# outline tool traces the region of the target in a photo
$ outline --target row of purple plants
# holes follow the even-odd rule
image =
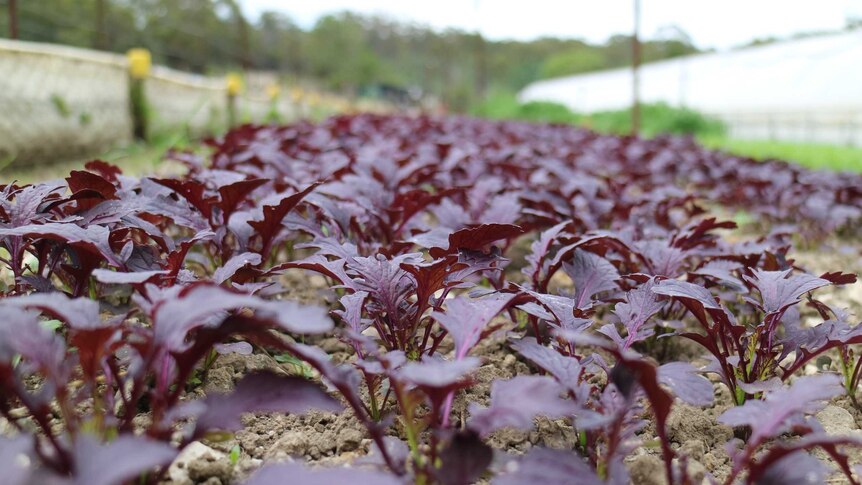
[[[368,483],[469,484],[485,476],[495,483],[629,483],[625,459],[634,452],[647,424],[657,437],[668,483],[689,484],[688,458],[672,447],[665,426],[677,399],[695,406],[711,406],[716,393],[707,375],[726,388],[734,405],[717,419],[741,437],[727,444],[732,464],[724,483],[817,483],[836,470],[806,452],[821,448],[850,483],[859,483],[846,449],[862,446],[860,437],[828,435],[812,416],[838,394],[856,395],[862,367],[852,348],[862,341],[862,330],[847,312],[814,298],[831,287],[855,283],[854,274],[810,274],[794,263],[791,242],[854,233],[862,219],[862,176],[807,171],[779,161],[762,163],[704,149],[685,137],[661,137],[650,140],[600,135],[571,127],[449,118],[358,115],[278,127],[243,126],[209,143],[207,154],[173,153],[187,169],[179,178],[129,177],[110,164],[95,160],[61,181],[0,186],[0,239],[3,287],[0,302],[0,413],[12,431],[0,439],[0,463],[5,483],[157,483],[181,449],[196,440],[241,429],[244,412],[351,411],[366,429],[374,450],[353,469],[315,469],[298,463],[266,464],[248,483]],[[273,373],[248,374],[230,394],[195,399],[195,385],[219,354],[251,350],[291,354],[316,370],[315,378]],[[488,406],[470,402],[466,419],[453,413],[454,399],[472,386],[481,358],[474,353],[485,338],[500,338],[533,372],[492,383]],[[579,438],[568,451],[535,448],[518,457],[490,448],[487,437],[503,428],[533,429],[536,416],[568,420]],[[285,271],[321,274],[338,297],[326,306],[286,300]],[[714,209],[747,211],[763,231],[760,236],[726,238],[737,225],[712,216]],[[699,346],[708,364],[701,368],[666,352],[668,339],[689,339]],[[320,335],[336,335],[354,350],[350,361],[336,365],[315,343]],[[833,356],[840,372],[805,375],[801,372],[823,354]]]

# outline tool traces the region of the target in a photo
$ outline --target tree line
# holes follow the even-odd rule
[[[360,94],[372,86],[383,85],[414,89],[434,95],[456,110],[466,109],[490,92],[513,92],[538,79],[624,66],[631,62],[631,37],[618,34],[599,44],[578,39],[575,31],[570,39],[548,37],[529,41],[491,41],[474,32],[452,29],[440,31],[426,26],[347,12],[321,17],[311,28],[303,29],[285,12],[266,11],[254,20],[244,15],[237,0],[18,0],[15,5],[18,37],[23,40],[57,43],[120,52],[139,46],[151,49],[155,61],[176,68],[204,73],[238,69],[268,70],[349,94]],[[670,29],[642,44],[642,58],[646,62],[699,52],[685,33],[678,29]],[[10,25],[9,4],[15,0],[0,0],[0,26]]]

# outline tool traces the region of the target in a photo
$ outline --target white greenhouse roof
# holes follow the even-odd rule
[[[845,112],[862,110],[862,30],[852,32],[808,38],[731,51],[687,56],[643,65],[640,72],[641,80],[640,90],[642,102],[665,102],[675,105],[683,105],[702,111],[716,114],[774,112]],[[536,82],[526,87],[518,96],[521,101],[552,101],[564,104],[574,111],[589,112],[624,108],[632,103],[632,76],[629,67]]]

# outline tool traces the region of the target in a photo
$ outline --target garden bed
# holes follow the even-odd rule
[[[858,353],[862,254],[856,240],[862,215],[862,176],[809,171],[778,161],[763,163],[708,150],[683,137],[641,139],[600,135],[573,127],[467,119],[360,115],[278,127],[243,126],[208,144],[209,150],[170,155],[186,172],[176,178],[129,177],[105,162],[91,162],[62,182],[0,187],[0,239],[4,262],[0,333],[0,462],[14,484],[73,477],[83,483],[282,483],[287,480],[372,483],[571,483],[723,483],[855,480],[862,442],[855,396],[862,369]],[[745,227],[724,218],[739,213]]]

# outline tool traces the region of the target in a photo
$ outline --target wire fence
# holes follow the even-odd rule
[[[714,115],[726,124],[731,138],[746,139],[803,142],[852,146],[862,146],[862,110],[837,109],[828,111],[795,111],[752,113],[754,112],[723,113]]]
[[[0,39],[0,165],[47,162],[93,155],[108,148],[129,143],[134,135],[130,93],[129,63],[126,56],[59,45]],[[151,133],[180,132],[194,137],[222,132],[229,124],[227,84],[224,77],[203,76],[155,66],[145,81],[144,90]],[[246,87],[235,99],[235,123],[248,122],[286,121],[309,115],[321,104],[331,112],[349,110],[350,106],[345,100],[310,94],[279,85],[278,77],[271,73],[245,73]]]
[[[69,48],[0,40],[0,162],[31,162],[36,160],[63,157],[73,158],[114,145],[129,142],[131,134],[126,68],[122,56]]]

